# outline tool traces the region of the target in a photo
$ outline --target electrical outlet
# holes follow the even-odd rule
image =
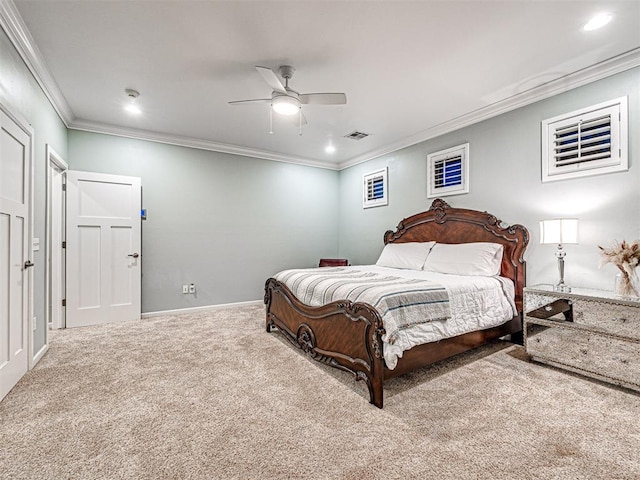
[[[188,294],[189,292],[189,286],[185,284],[185,285],[182,286],[182,293],[184,294]]]
[[[193,283],[189,285],[189,293],[194,293],[196,292],[196,288],[195,283],[194,285]]]

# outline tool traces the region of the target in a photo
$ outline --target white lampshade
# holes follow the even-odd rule
[[[540,221],[540,244],[578,244],[578,219],[572,218],[565,218],[563,219],[556,219]]]

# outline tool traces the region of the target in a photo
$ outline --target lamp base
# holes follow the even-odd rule
[[[570,293],[571,291],[571,287],[563,283],[559,283],[561,284],[554,285],[554,291],[559,292],[566,293]]]
[[[559,283],[554,286],[554,291],[560,292],[567,293],[571,292],[571,287],[567,286],[564,282],[564,258],[566,254],[563,250],[561,244],[558,244],[558,249],[556,252],[556,256],[558,259]]]

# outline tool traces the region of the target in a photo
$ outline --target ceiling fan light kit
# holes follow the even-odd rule
[[[284,65],[279,67],[278,71],[285,82],[284,86],[272,69],[267,67],[257,66],[255,68],[272,90],[271,98],[267,99],[257,99],[234,101],[228,103],[234,105],[256,103],[269,103],[272,111],[285,116],[299,115],[298,123],[300,130],[307,121],[302,111],[302,104],[329,105],[341,105],[346,104],[346,95],[343,93],[318,93],[300,94],[289,87],[288,83],[295,70],[292,66]],[[271,128],[269,133],[273,133]]]
[[[299,112],[301,108],[301,104],[299,100],[293,96],[287,95],[276,95],[272,100],[271,106],[275,112],[284,115],[293,115]]]

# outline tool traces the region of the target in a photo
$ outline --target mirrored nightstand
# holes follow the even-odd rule
[[[534,360],[621,386],[640,391],[640,299],[623,298],[606,291],[586,289],[575,287],[570,293],[555,291],[552,285],[539,285],[524,288],[524,334],[526,351]]]

